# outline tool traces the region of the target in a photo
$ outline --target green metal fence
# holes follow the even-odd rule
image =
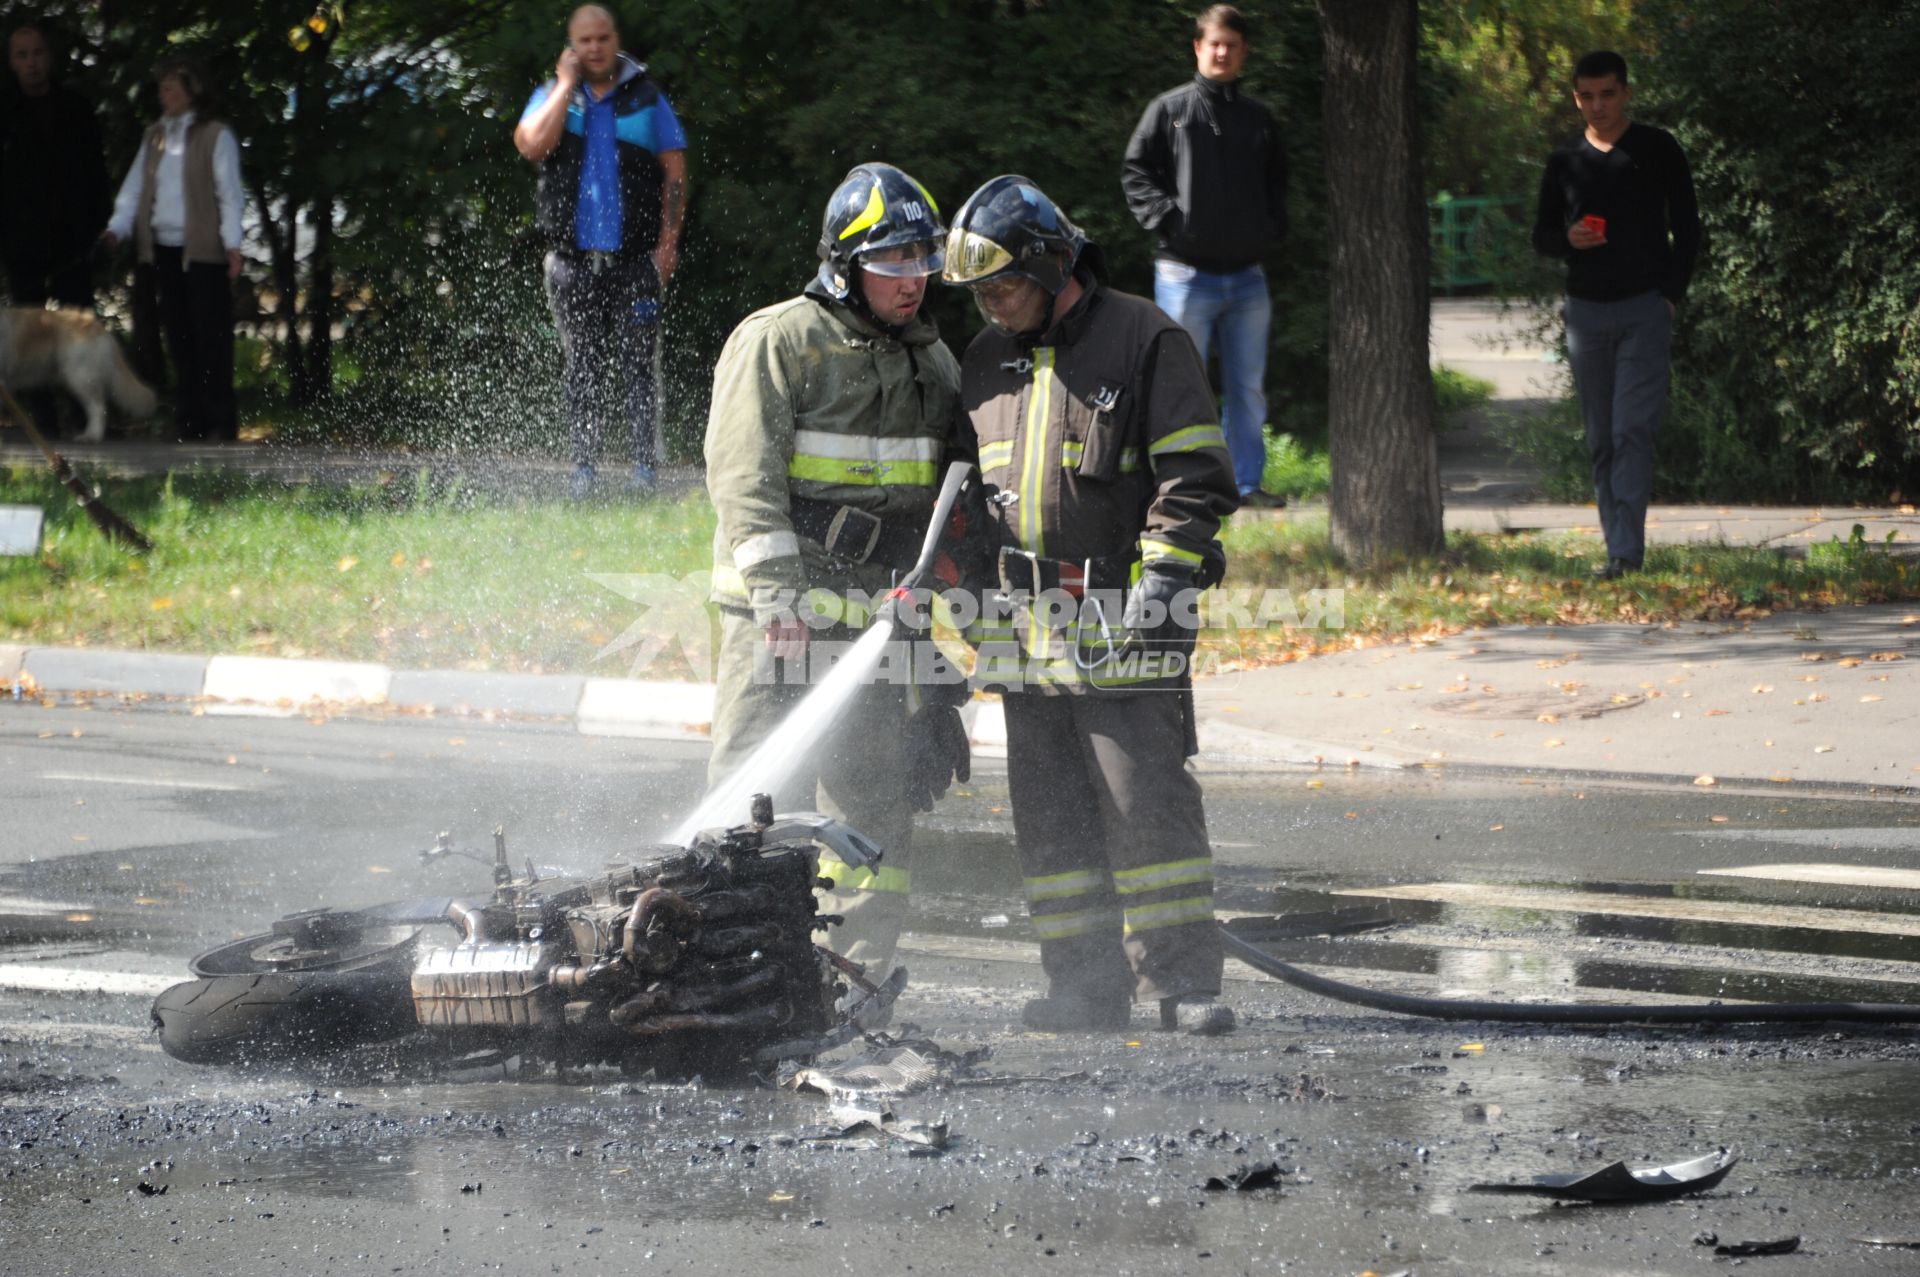
[[[1524,200],[1494,197],[1452,197],[1443,194],[1429,203],[1432,287],[1450,295],[1457,289],[1492,285],[1508,273],[1510,264],[1529,251]]]

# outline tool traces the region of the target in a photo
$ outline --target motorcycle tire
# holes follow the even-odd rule
[[[163,1050],[175,1059],[194,1064],[282,1063],[311,1060],[341,1051],[394,1039],[417,1030],[408,975],[402,970],[234,974],[193,980],[163,990],[153,1005],[152,1016]]]
[[[375,912],[317,909],[291,915],[274,923],[269,932],[240,939],[205,951],[190,960],[189,967],[194,976],[207,977],[261,973],[281,973],[410,970],[419,927],[407,922],[393,922]]]

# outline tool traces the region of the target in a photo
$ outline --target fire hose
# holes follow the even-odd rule
[[[1920,1023],[1920,1005],[1889,1003],[1819,1002],[1648,1004],[1583,1004],[1504,1002],[1475,999],[1455,999],[1392,993],[1319,976],[1279,960],[1234,933],[1224,922],[1218,926],[1227,953],[1259,971],[1292,986],[1328,999],[1406,1015],[1435,1019],[1558,1024],[1685,1024],[1851,1022],[1890,1024]]]

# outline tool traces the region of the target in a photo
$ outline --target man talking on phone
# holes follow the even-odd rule
[[[647,496],[654,489],[659,461],[655,416],[654,365],[662,294],[676,267],[686,200],[685,135],[667,99],[638,62],[621,51],[613,15],[600,5],[587,4],[574,10],[567,23],[568,43],[556,63],[555,78],[535,91],[514,132],[515,146],[539,171],[535,223],[548,242],[544,281],[561,342],[572,455],[571,494],[578,500],[592,492],[603,424],[614,415],[621,394],[632,445],[630,491]]]

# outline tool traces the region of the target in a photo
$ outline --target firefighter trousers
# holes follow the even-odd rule
[[[803,756],[773,794],[776,811],[817,810],[852,825],[883,848],[884,860],[878,871],[852,869],[823,852],[820,875],[836,880],[833,891],[820,893],[820,911],[844,916],[845,922],[827,931],[826,942],[835,952],[868,966],[868,977],[878,982],[892,969],[896,942],[907,913],[913,812],[907,795],[906,686],[878,682],[860,689],[823,739],[802,745]],[[722,635],[708,783],[720,783],[755,750],[806,696],[813,682],[798,662],[776,661],[767,654],[763,628],[745,614],[722,608]],[[814,632],[813,643],[849,643],[858,635],[839,628]]]
[[[1042,694],[1022,691],[1005,695],[1009,790],[1031,921],[1038,938],[1050,993],[1108,997],[1121,990],[1142,1001],[1219,992],[1224,954],[1214,919],[1212,862],[1200,787],[1186,766],[1186,730],[1181,694],[1167,690],[1135,693]]]

